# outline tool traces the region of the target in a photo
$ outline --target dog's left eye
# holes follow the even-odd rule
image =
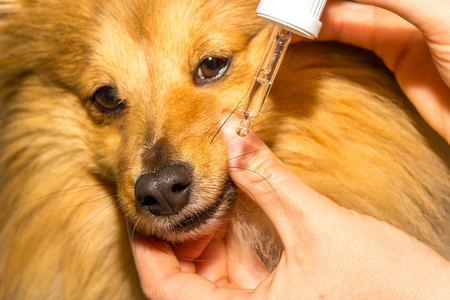
[[[114,88],[107,86],[103,86],[94,93],[93,100],[94,105],[102,112],[107,114],[111,114],[119,112],[123,106],[123,101],[118,97],[118,93]]]
[[[222,77],[225,73],[229,65],[231,59],[226,57],[214,57],[210,56],[203,60],[199,65],[196,73],[194,77],[195,83],[199,85],[205,84],[218,79]]]

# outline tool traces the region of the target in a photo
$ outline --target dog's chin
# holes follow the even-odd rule
[[[133,222],[136,231],[145,236],[153,236],[171,243],[182,243],[191,240],[197,240],[209,235],[214,234],[215,230],[227,220],[230,216],[233,204],[236,197],[234,186],[230,183],[224,188],[224,192],[214,201],[212,201],[209,205],[203,206],[188,205],[175,215],[163,216],[154,216],[143,210],[139,213],[138,222]]]

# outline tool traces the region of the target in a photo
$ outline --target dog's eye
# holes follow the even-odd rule
[[[199,85],[205,84],[218,79],[222,77],[225,73],[229,65],[230,58],[222,57],[214,57],[210,56],[203,60],[198,67],[196,73],[194,77],[195,83]]]
[[[114,88],[107,86],[103,86],[96,91],[93,97],[93,103],[101,112],[109,114],[116,113],[120,111],[123,106],[123,102],[120,98],[119,100],[117,92]]]

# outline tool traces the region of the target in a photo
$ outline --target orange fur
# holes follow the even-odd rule
[[[172,241],[201,238],[226,219],[231,221],[229,243],[231,259],[237,268],[246,263],[242,253],[254,253],[270,269],[276,264],[280,251],[277,236],[252,201],[239,195],[234,207],[229,203],[237,197],[230,196],[217,205],[217,199],[233,191],[228,182],[227,160],[223,143],[215,134],[224,113],[233,111],[247,89],[267,40],[268,28],[253,14],[257,1],[196,0],[192,1],[135,0],[127,1],[10,0],[0,2],[0,237],[0,298],[5,299],[128,299],[142,297],[128,244],[125,224],[127,219],[141,234],[153,234]],[[255,130],[284,162],[307,184],[342,205],[389,222],[428,244],[445,257],[450,258],[449,192],[450,188],[450,147],[428,127],[403,96],[391,74],[369,52],[333,43],[304,43],[291,46]],[[138,176],[177,162],[186,162],[193,166],[195,187],[188,206],[177,215],[165,218],[151,216],[138,209],[134,199],[134,185]],[[231,65],[223,77],[209,84],[197,85],[192,77],[201,61],[208,56],[232,57]],[[121,114],[104,115],[93,104],[91,98],[96,89],[105,85],[115,86],[126,107]],[[205,217],[198,212],[212,205],[217,209],[202,223],[188,231],[175,227],[183,221]],[[242,252],[242,247],[252,247],[255,251]]]

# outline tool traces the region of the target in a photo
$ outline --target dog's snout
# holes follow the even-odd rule
[[[135,197],[142,207],[157,216],[162,215],[169,215],[178,213],[189,201],[189,195],[191,180],[190,172],[182,165],[171,165],[163,168],[154,173],[146,174],[142,175],[137,181],[135,187]]]

